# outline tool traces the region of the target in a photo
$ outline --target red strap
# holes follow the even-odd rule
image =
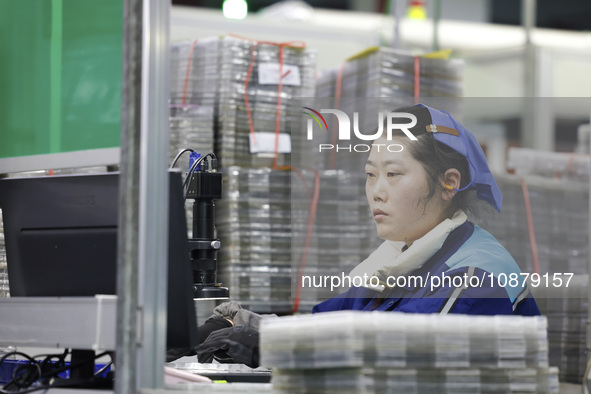
[[[535,273],[540,273],[538,257],[537,244],[535,238],[534,228],[533,224],[533,220],[530,201],[527,184],[524,178],[520,177],[526,212],[528,226],[528,230],[531,250],[532,256],[533,269]]]
[[[338,70],[336,80],[335,94],[335,98],[334,103],[335,109],[340,109],[340,103],[342,83],[342,78],[344,67],[342,63]],[[332,145],[336,147],[337,141],[338,126],[336,122],[333,122],[332,126]],[[331,169],[335,169],[335,164],[336,154],[334,148],[332,151],[331,149],[330,166]]]
[[[195,40],[191,45],[191,46],[188,57],[185,77],[183,89],[182,100],[182,105],[186,105],[186,96],[190,71],[192,59],[192,56],[195,44],[199,41]]]
[[[279,135],[280,129],[282,96],[281,96],[283,84],[282,80],[289,74],[289,71],[284,74],[283,69],[284,62],[283,53],[285,47],[300,48],[305,48],[305,43],[300,41],[284,42],[279,43],[267,41],[259,41],[232,34],[229,34],[229,36],[249,41],[253,41],[255,43],[251,49],[251,58],[244,86],[244,100],[249,122],[250,134],[254,144],[256,144],[255,132],[252,117],[252,113],[249,102],[247,90],[256,57],[255,52],[256,47],[261,44],[274,45],[279,47],[279,72],[278,91],[276,117],[275,134],[275,148],[273,164],[273,169],[281,169],[277,166],[278,156]]]
[[[305,269],[309,247],[311,237],[314,225],[319,197],[320,185],[320,175],[317,170],[313,170],[315,173],[315,181],[313,195],[310,204],[310,210],[308,228],[305,244],[303,251],[298,274],[298,284],[296,288],[296,295],[291,313],[294,314],[298,311],[300,303],[302,286],[302,280]],[[292,169],[299,174],[301,179],[303,180],[309,195],[309,188],[303,177],[298,169],[294,168]]]
[[[578,157],[589,158],[589,154],[575,153],[568,153],[569,160],[568,163],[566,171],[567,176],[568,175],[573,175],[574,169],[574,159]]]
[[[414,98],[415,104],[419,104],[420,90],[420,60],[419,56],[415,56],[414,59]]]

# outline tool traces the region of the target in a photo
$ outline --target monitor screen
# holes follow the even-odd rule
[[[117,249],[119,173],[101,174],[21,178],[9,178],[0,180],[0,204],[3,214],[10,292],[12,297],[92,296],[99,294],[117,294]],[[167,347],[187,348],[195,346],[197,325],[193,300],[192,280],[181,174],[171,171],[169,186],[169,212],[168,263],[168,287]]]

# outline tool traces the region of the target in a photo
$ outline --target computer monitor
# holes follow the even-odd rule
[[[12,297],[44,297],[93,296],[97,294],[116,294],[118,210],[119,173],[114,173],[21,178],[9,178],[0,180],[0,206],[3,216],[10,292]],[[191,348],[197,345],[197,325],[193,297],[192,279],[181,174],[170,171],[169,194],[168,291],[167,348]]]

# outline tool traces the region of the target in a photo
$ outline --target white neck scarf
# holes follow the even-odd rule
[[[402,253],[402,249],[405,244],[404,242],[385,241],[366,259],[353,269],[349,275],[352,278],[356,276],[363,278],[368,278],[374,276],[378,277],[380,282],[379,286],[373,286],[366,280],[362,287],[378,291],[383,291],[386,286],[386,278],[393,277],[403,276],[419,268],[441,248],[448,235],[456,228],[463,224],[468,219],[464,211],[458,210],[451,219],[446,219],[440,223],[422,237],[414,241],[408,249]]]

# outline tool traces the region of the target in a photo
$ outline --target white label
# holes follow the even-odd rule
[[[276,133],[268,132],[255,132],[253,139],[253,134],[249,132],[250,146],[250,153],[274,153],[276,149],[275,147],[276,139]],[[291,153],[291,139],[289,134],[279,133],[277,153]]]
[[[260,85],[279,84],[279,63],[260,63],[258,70],[258,82]],[[282,73],[282,84],[287,85],[300,86],[301,82],[299,68],[296,66],[283,64]]]

